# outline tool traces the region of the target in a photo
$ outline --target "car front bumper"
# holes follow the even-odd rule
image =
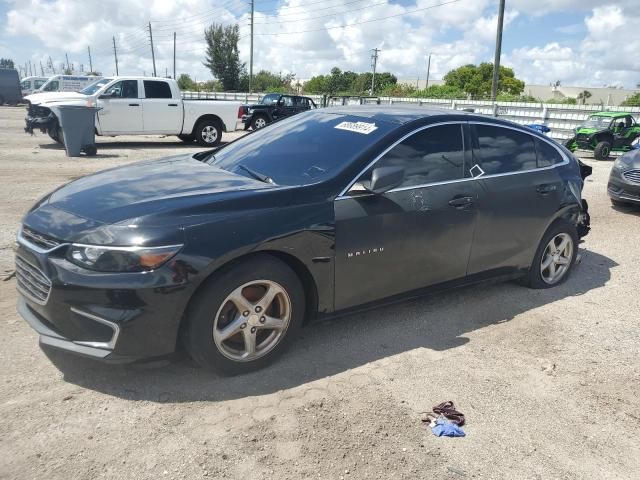
[[[39,335],[41,344],[76,354],[115,363],[122,363],[169,354],[175,351],[179,325],[189,297],[189,285],[179,261],[173,260],[153,272],[108,274],[88,271],[69,262],[58,252],[44,251],[19,238],[16,249],[16,278],[19,295],[17,307],[18,312]]]
[[[607,192],[610,198],[623,202],[631,202],[640,204],[640,183],[635,183],[624,178],[622,173],[618,169],[613,168],[610,175],[607,188]]]

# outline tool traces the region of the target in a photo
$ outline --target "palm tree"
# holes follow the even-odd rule
[[[592,96],[591,92],[587,91],[589,90],[583,90],[577,97],[577,98],[583,105],[587,102],[585,101]]]

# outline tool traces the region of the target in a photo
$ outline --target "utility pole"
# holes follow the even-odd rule
[[[250,3],[251,8],[250,23],[250,61],[249,84],[249,93],[253,93],[253,55],[254,47],[253,49],[254,35],[254,0],[251,0]]]
[[[168,73],[168,69],[169,68],[165,67],[165,78],[169,78]]]
[[[497,29],[494,63],[492,86],[491,97],[491,101],[495,102],[497,96],[499,75],[501,51],[503,24],[505,5],[505,0],[500,0],[499,9]]]
[[[379,48],[375,48],[370,51],[372,51],[371,60],[371,64],[373,75],[372,74],[371,93],[369,94],[374,95],[375,87],[375,76],[377,64],[378,55],[381,50],[377,49]]]
[[[153,76],[155,77],[157,76],[156,69],[155,57],[153,41],[152,30],[151,24],[150,21],[148,25],[150,40],[151,50],[153,65]]]
[[[91,55],[90,46],[88,46],[88,53],[90,68],[90,72],[93,72],[92,61]]]
[[[425,88],[428,88],[429,84],[430,68],[431,58],[432,54],[430,51],[428,58],[427,73],[426,80],[426,84]]]
[[[116,76],[118,76],[119,75],[118,66],[117,50],[116,47],[115,36],[113,36],[113,46],[115,62],[116,72]]]
[[[42,63],[42,61],[38,62],[40,63],[41,75],[42,76],[44,77],[44,69]]]
[[[173,37],[173,79],[176,80],[176,32],[174,32]]]
[[[69,54],[65,53],[66,61],[66,67],[68,71],[70,68],[69,62],[68,55]]]

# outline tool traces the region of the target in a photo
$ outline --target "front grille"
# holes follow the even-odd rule
[[[47,117],[51,112],[52,111],[48,108],[37,105],[33,105],[29,103],[27,108],[29,116],[34,117]]]
[[[15,260],[16,266],[16,277],[18,290],[29,299],[41,305],[46,304],[51,290],[51,282],[42,271],[19,256],[16,256]]]
[[[588,139],[588,135],[586,134],[577,134],[576,136],[576,140],[584,140]]]
[[[625,179],[630,182],[640,184],[640,169],[633,169],[628,171],[627,171],[622,174]]]
[[[23,226],[22,231],[22,235],[24,239],[38,247],[46,250],[50,250],[56,248],[63,243],[51,237],[37,232],[27,227]]]

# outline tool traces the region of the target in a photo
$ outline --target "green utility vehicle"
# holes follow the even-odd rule
[[[574,151],[579,149],[593,151],[594,158],[598,160],[604,160],[608,158],[611,151],[625,152],[630,150],[634,141],[640,137],[640,127],[631,114],[622,112],[600,112],[590,115],[585,123],[575,128],[575,136],[566,141],[565,145],[569,150]]]

